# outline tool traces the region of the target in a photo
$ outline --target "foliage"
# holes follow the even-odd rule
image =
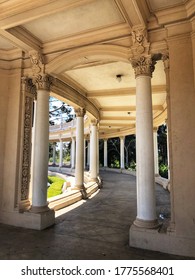
[[[167,164],[160,164],[159,169],[159,174],[160,176],[168,179],[168,168]]]
[[[51,96],[50,95],[49,102],[49,124],[51,125],[55,125],[56,123],[65,122],[70,122],[72,119],[73,121],[74,116],[72,107],[65,103]]]
[[[54,176],[48,176],[48,181],[50,184],[50,185],[47,190],[47,196],[48,198],[51,197],[58,195],[62,193],[62,188],[65,181],[64,179]]]

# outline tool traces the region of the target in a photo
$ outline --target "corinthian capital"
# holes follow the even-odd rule
[[[131,62],[133,69],[134,67],[135,75],[136,77],[140,75],[143,75],[152,77],[152,73],[153,73],[155,67],[153,66],[157,63],[150,57],[146,57],[142,56],[141,57],[134,59],[136,58],[130,59],[130,63]]]
[[[85,108],[77,108],[76,110],[75,108],[76,117],[84,117],[84,116],[86,112]]]
[[[36,75],[38,76],[34,77],[34,80],[33,80],[36,85],[37,89],[39,90],[43,89],[41,90],[48,90],[49,92],[50,88],[50,87],[52,83],[53,77],[49,76],[51,75],[44,74],[42,75]]]

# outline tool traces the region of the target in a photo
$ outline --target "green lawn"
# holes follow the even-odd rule
[[[47,198],[53,197],[62,193],[62,188],[65,181],[64,179],[54,176],[48,176],[48,181],[50,184],[50,185],[47,190]]]

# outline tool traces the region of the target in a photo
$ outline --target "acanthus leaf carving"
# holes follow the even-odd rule
[[[135,75],[136,77],[140,75],[144,75],[152,77],[152,74],[155,68],[156,61],[152,60],[152,58],[150,57],[140,56],[142,57],[130,59],[133,69],[134,67]]]

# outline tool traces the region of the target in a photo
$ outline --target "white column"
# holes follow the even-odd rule
[[[107,139],[104,139],[104,167],[107,167],[108,165],[108,157],[107,144]]]
[[[60,139],[60,148],[59,161],[59,167],[62,167],[63,165],[63,142],[61,138]]]
[[[97,177],[99,174],[99,131],[97,128]]]
[[[76,145],[75,137],[72,137],[71,150],[71,168],[74,169],[75,167],[75,143]]]
[[[86,167],[86,139],[84,137],[84,171]]]
[[[91,122],[91,126],[90,141],[90,175],[91,181],[97,182],[97,121],[95,120]]]
[[[36,113],[35,120],[34,143],[35,147],[33,150],[33,177],[32,184],[33,182],[32,195],[32,203],[31,212],[37,213],[47,211],[49,210],[47,200],[48,165],[49,149],[48,150],[49,136],[49,91],[44,89],[39,89],[37,92],[37,96]]]
[[[120,137],[120,168],[123,169],[124,169],[125,165],[124,167],[124,137]]]
[[[33,173],[34,161],[34,157],[35,141],[35,128],[36,116],[36,112],[37,100],[34,100],[34,108],[33,119],[32,136],[32,145],[31,156],[32,154],[31,159],[31,176],[29,190],[29,199],[32,200],[32,196],[33,182]]]
[[[81,190],[85,189],[84,188],[84,121],[85,109],[83,108],[79,108],[75,110],[76,116],[76,140],[76,159],[75,178],[75,188]]]
[[[157,132],[157,128],[155,128],[153,129],[153,133],[154,149],[154,164],[155,176],[159,176],[159,164],[158,149]]]
[[[53,144],[53,165],[55,165],[56,161],[55,157],[56,153],[56,146],[54,142]]]
[[[87,165],[89,168],[90,164],[90,140],[88,140],[87,153]]]
[[[169,145],[169,134],[168,133],[169,131],[168,122],[166,118],[167,133],[167,158],[168,172],[168,180],[170,180],[170,160]]]
[[[156,214],[155,192],[154,171],[154,156],[153,133],[153,119],[152,104],[151,81],[152,71],[154,70],[154,66],[153,61],[149,58],[141,57],[140,59],[132,61],[132,64],[134,68],[136,77],[136,151],[137,173],[137,216],[134,224],[139,227],[154,228],[158,226]]]

